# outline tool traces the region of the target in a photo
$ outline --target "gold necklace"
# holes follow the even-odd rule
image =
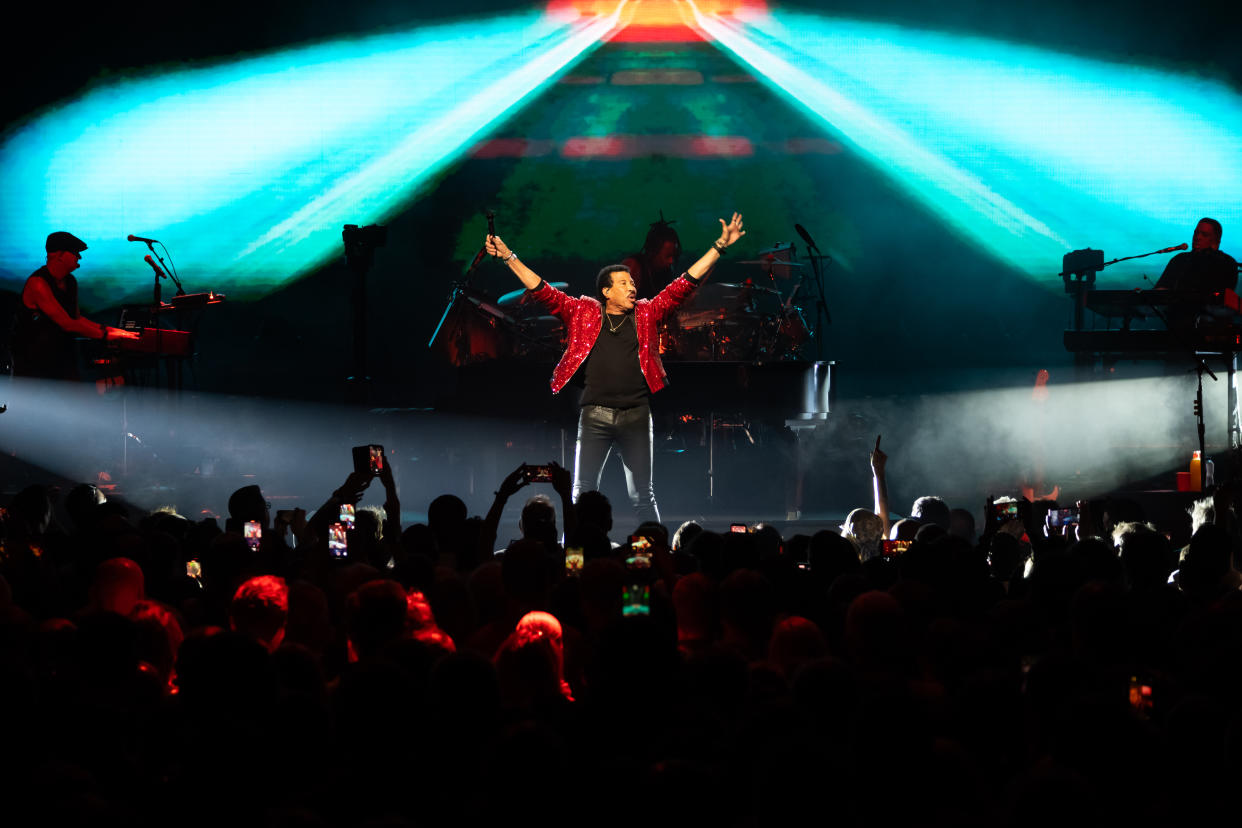
[[[622,320],[614,327],[612,324],[610,319],[608,319],[608,326],[611,333],[616,334],[631,314],[623,314]],[[606,312],[606,318],[609,316]]]

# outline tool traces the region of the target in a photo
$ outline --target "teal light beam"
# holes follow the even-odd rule
[[[1210,214],[1226,225],[1225,249],[1229,248],[1231,226],[1242,233],[1242,214],[1236,196],[1242,186],[1242,97],[1222,84],[1196,76],[1069,55],[982,38],[791,12],[743,10],[733,17],[703,14],[689,1],[699,27],[784,94],[822,120],[829,131],[890,176],[899,187],[962,235],[1033,278],[1055,280],[1065,251],[1088,246],[1105,249],[1111,258],[1187,241],[1197,218]],[[1111,280],[1137,280],[1140,273],[1159,273],[1165,258],[1127,263],[1105,273]]]
[[[82,286],[87,304],[134,296],[149,284],[140,246],[123,241],[128,233],[162,239],[172,250],[187,286],[256,296],[295,279],[340,253],[342,224],[382,222],[409,200],[429,178],[596,45],[616,23],[624,0],[611,15],[522,13],[452,23],[297,48],[274,54],[109,83],[54,107],[9,134],[0,148],[0,220],[7,230],[0,239],[0,279],[18,283],[41,262],[43,237],[52,230],[67,229],[88,241]]]

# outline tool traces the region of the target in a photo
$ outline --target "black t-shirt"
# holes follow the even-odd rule
[[[640,366],[638,338],[634,313],[621,315],[605,314],[604,324],[584,365],[585,388],[580,404],[624,408],[637,406],[648,402],[649,390]]]
[[[1180,253],[1169,261],[1156,286],[1165,289],[1209,292],[1226,289],[1235,289],[1238,278],[1238,264],[1232,257],[1218,250],[1209,248]]]
[[[42,313],[24,306],[19,300],[12,340],[13,362],[14,373],[20,376],[75,380],[79,378],[74,340],[75,334],[63,330]],[[66,275],[63,286],[59,286],[46,268],[42,267],[31,275],[27,281],[38,279],[45,281],[53,296],[68,316],[79,318],[76,278],[71,274]]]

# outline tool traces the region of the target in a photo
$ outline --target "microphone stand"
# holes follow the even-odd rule
[[[486,256],[486,242],[476,254],[473,260],[460,279],[452,282],[444,311],[427,345],[428,349],[434,346],[450,316],[460,300],[464,299],[468,301],[471,285],[471,278],[478,267]],[[485,214],[487,220],[489,237],[495,236],[495,213],[489,209]],[[461,327],[458,322],[458,330],[451,332],[455,337]],[[506,323],[510,320],[506,317],[502,317],[501,321]]]
[[[1180,329],[1170,326],[1167,316],[1158,308],[1153,306],[1152,308],[1176,341],[1189,351],[1196,364],[1194,369],[1197,375],[1197,386],[1196,397],[1193,403],[1193,409],[1197,422],[1197,432],[1200,462],[1200,493],[1206,489],[1206,479],[1207,461],[1205,443],[1205,423],[1203,401],[1203,376],[1205,372],[1215,381],[1219,381],[1217,376],[1208,366],[1205,359],[1200,355],[1192,340]],[[1235,357],[1231,354],[1227,356],[1231,360]]]
[[[148,241],[146,243],[150,251],[156,258],[159,262],[164,272],[173,282],[176,286],[176,296],[184,296],[186,293],[179,279],[175,273],[158,253],[154,248],[152,242]]]
[[[794,228],[807,244],[808,256],[811,260],[818,296],[816,306],[815,336],[817,341],[816,349],[817,361],[823,361],[823,325],[832,323],[831,316],[827,307],[822,268],[821,264],[823,260],[831,261],[831,257],[825,255],[821,252],[808,232],[799,224],[795,224]]]
[[[1187,249],[1187,246],[1184,242],[1182,245],[1153,251],[1146,253],[1117,258],[1109,261],[1102,264],[1101,267],[1106,267],[1119,262],[1140,258]]]
[[[154,377],[156,391],[160,386],[160,371],[162,359],[161,353],[162,347],[162,328],[161,319],[162,313],[161,268],[153,266],[154,274],[154,282],[152,312],[152,319],[155,336],[155,366]],[[151,242],[147,240],[146,244],[152,254],[159,258]]]
[[[833,323],[827,306],[824,285],[823,270],[821,264],[824,260],[831,261],[831,257],[823,254],[815,246],[810,245],[807,252],[808,257],[811,261],[814,279],[818,296],[816,300],[816,319],[815,332],[817,361],[823,361],[823,325]]]

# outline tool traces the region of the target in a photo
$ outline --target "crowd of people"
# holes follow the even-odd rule
[[[809,819],[837,825],[1045,825],[1052,819],[1098,819],[1130,825],[1192,823],[1227,812],[1242,762],[1242,722],[1232,702],[1242,684],[1242,599],[1235,563],[1241,491],[1226,484],[1196,506],[1193,539],[1180,550],[1128,500],[1082,503],[1071,517],[1047,503],[990,503],[982,515],[924,497],[892,522],[879,441],[872,455],[874,503],[851,513],[838,531],[786,535],[769,523],[720,532],[696,524],[617,526],[608,499],[593,491],[573,500],[571,475],[559,466],[521,466],[502,481],[487,515],[473,518],[462,499],[445,494],[427,505],[427,523],[401,527],[397,484],[387,464],[373,477],[355,470],[316,513],[271,511],[258,485],[234,492],[224,522],[164,509],[145,514],[85,484],[64,493],[37,486],[20,491],[4,508],[0,560],[0,657],[6,821],[34,814],[40,824],[251,824],[264,826],[530,824],[699,824],[751,826]],[[496,538],[506,504],[525,488],[519,538],[503,544]],[[344,550],[335,524],[358,503]]]

